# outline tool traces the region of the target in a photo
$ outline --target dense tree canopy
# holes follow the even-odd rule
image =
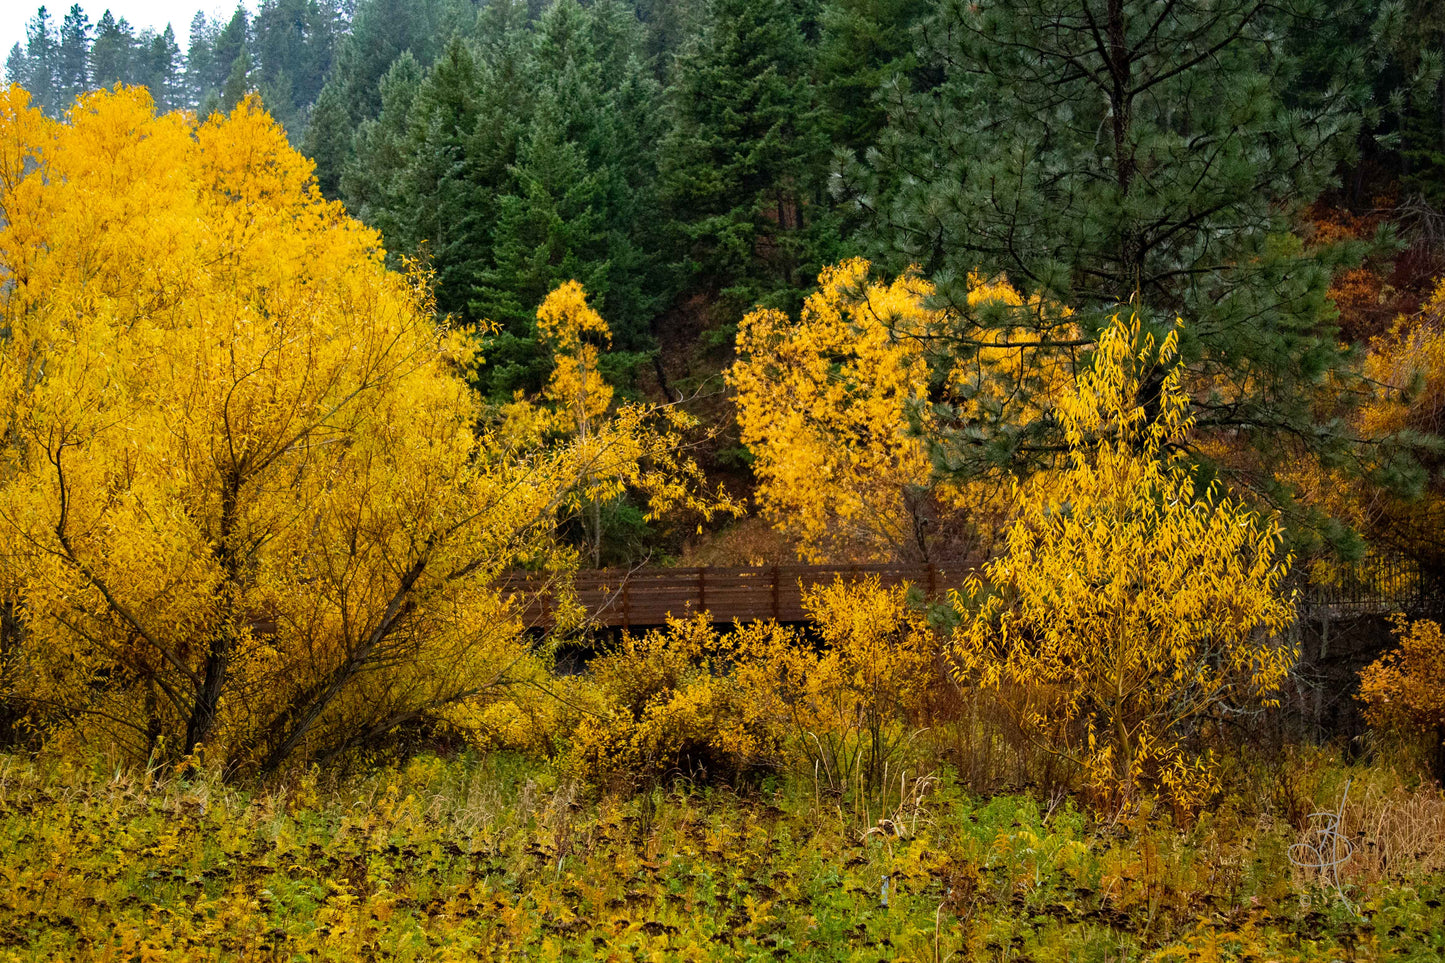
[[[263,0],[147,26],[123,8],[40,7],[5,60],[0,147],[0,744],[103,744],[120,757],[255,773],[422,741],[549,753],[558,774],[603,786],[805,771],[817,807],[862,807],[865,845],[916,862],[890,806],[918,805],[943,765],[1082,790],[1109,804],[1164,800],[1189,817],[1219,798],[1214,752],[1285,692],[1297,711],[1315,683],[1314,730],[1339,686],[1291,672],[1296,594],[1411,609],[1398,652],[1364,674],[1367,718],[1387,739],[1438,738],[1439,611],[1445,580],[1445,19],[1427,0],[292,0]],[[880,585],[809,592],[816,634],[759,623],[719,633],[709,618],[787,611],[794,559],[858,569],[886,562]],[[672,616],[629,601],[643,582],[694,620],[630,640],[574,678],[558,671],[565,653],[606,641],[603,624]],[[1329,630],[1302,647],[1322,679]],[[937,878],[943,911],[973,888]],[[704,565],[775,565],[714,580]],[[926,574],[928,588],[891,585],[897,570]]]
[[[589,430],[550,440],[486,431],[476,397],[461,375],[472,351],[456,333],[436,324],[426,276],[388,271],[375,233],[317,194],[311,170],[254,98],[199,125],[184,114],[155,115],[144,91],[88,95],[61,125],[30,106],[23,90],[11,86],[0,101],[0,269],[10,281],[0,294],[6,337],[0,345],[0,394],[6,454],[0,488],[7,602],[23,610],[24,650],[4,665],[38,722],[89,718],[142,757],[162,744],[181,754],[201,747],[232,766],[271,768],[298,752],[325,755],[493,692],[524,653],[497,575],[511,568],[564,566],[571,555],[557,527],[576,510],[575,486],[614,491],[631,484],[671,505],[687,497],[672,439],[645,428],[640,411],[591,409]]]
[[[1302,38],[1329,15],[1323,5],[1272,6],[1248,0],[1206,5],[1140,0],[1084,4],[1034,0],[1021,4],[944,0],[919,35],[930,80],[918,91],[900,78],[887,89],[889,124],[864,166],[847,166],[838,188],[872,217],[867,233],[878,256],[897,269],[914,262],[937,283],[940,297],[972,324],[966,304],[969,273],[1002,274],[1021,289],[1072,306],[1083,337],[1024,311],[983,324],[995,337],[943,336],[934,349],[944,365],[992,344],[1002,328],[1019,328],[1018,350],[1079,354],[1111,313],[1130,303],[1153,325],[1185,318],[1180,347],[1193,375],[1197,426],[1253,437],[1275,452],[1280,438],[1323,444],[1336,439],[1338,426],[1319,420],[1311,399],[1320,380],[1343,365],[1327,288],[1344,251],[1302,240],[1298,215],[1330,184],[1358,134],[1363,87],[1343,69],[1305,80],[1308,65],[1296,51]],[[956,400],[945,390],[935,398],[941,423],[953,422],[939,454],[951,468],[971,473],[988,464],[1025,465],[1058,444],[1052,420],[1014,419],[982,433],[950,411]]]
[[[917,493],[1029,473],[1057,462],[1062,450],[1053,404],[1059,384],[1089,367],[1098,331],[1127,304],[1161,335],[1178,317],[1195,423],[1192,457],[1290,511],[1292,532],[1324,531],[1337,547],[1359,546],[1341,525],[1380,532],[1360,511],[1319,496],[1321,478],[1372,476],[1406,518],[1420,493],[1438,488],[1431,432],[1388,431],[1357,410],[1374,393],[1399,394],[1421,359],[1401,340],[1387,369],[1358,350],[1422,307],[1445,264],[1445,92],[1436,8],[1411,0],[1185,3],[1174,0],[997,3],[956,0],[356,0],[270,0],[219,15],[202,12],[180,30],[132,27],[122,9],[40,8],[5,67],[44,113],[59,118],[81,92],[118,83],[148,86],[158,107],[224,112],[253,92],[315,164],[320,191],[380,232],[393,269],[414,258],[433,273],[436,311],[467,329],[481,351],[468,376],[493,405],[545,391],[553,358],[534,309],[558,284],[577,279],[612,332],[597,371],[621,393],[708,385],[744,316],[763,306],[746,351],[786,340],[793,324],[841,352],[828,377],[861,378],[847,340],[862,330],[917,366],[895,427],[923,459],[908,475]],[[876,273],[917,279],[927,325],[871,324],[842,286],[829,295],[840,322],[830,331],[804,303],[826,267],[866,253]],[[777,428],[744,413],[746,441],[716,457],[768,489],[769,453]],[[952,540],[935,507],[918,506],[929,558]],[[974,292],[1002,284],[1013,300],[979,299]]]

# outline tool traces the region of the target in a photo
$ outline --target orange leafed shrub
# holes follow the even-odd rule
[[[1445,635],[1437,622],[1429,620],[1410,621],[1398,615],[1395,621],[1395,634],[1399,644],[1394,651],[1388,652],[1361,672],[1359,698],[1364,702],[1366,718],[1373,727],[1406,732],[1427,732],[1445,727]]]

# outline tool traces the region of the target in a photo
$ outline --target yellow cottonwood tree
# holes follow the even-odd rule
[[[797,538],[802,554],[815,562],[831,558],[924,561],[974,554],[979,535],[988,536],[986,519],[996,511],[1000,488],[992,483],[961,484],[934,470],[926,440],[938,431],[932,415],[929,355],[956,327],[944,311],[930,306],[934,286],[911,271],[888,284],[871,280],[869,262],[857,258],[826,269],[796,321],[778,310],[757,310],[743,319],[738,336],[739,360],[726,375],[736,393],[742,440],[753,452],[762,510],[778,529]],[[945,388],[964,418],[980,421],[1007,417],[1023,422],[1039,417],[1038,403],[1052,398],[1068,381],[1067,357],[1011,346],[1009,332],[992,331],[971,365],[949,369]],[[1023,305],[1024,299],[1003,280],[971,279],[970,306]],[[1008,407],[1011,389],[1028,381],[1029,411]],[[1056,307],[1030,302],[1032,309],[1067,315]]]
[[[599,352],[596,344],[584,339],[589,335],[610,344],[610,327],[587,302],[585,289],[573,279],[549,293],[537,311],[538,330],[542,340],[553,350],[554,366],[545,394],[557,406],[555,416],[580,442],[588,440],[607,413],[613,397],[612,388],[598,371]],[[594,569],[601,564],[603,534],[602,511],[604,501],[619,494],[589,481],[578,490],[578,505],[587,551]]]
[[[959,680],[1005,691],[1022,724],[1044,747],[1077,763],[1105,797],[1129,797],[1140,787],[1160,787],[1183,809],[1195,808],[1210,789],[1208,760],[1192,755],[1184,743],[1193,723],[1227,700],[1269,704],[1294,660],[1294,650],[1276,637],[1294,619],[1294,605],[1281,588],[1290,560],[1281,554],[1278,522],[1257,516],[1214,485],[1200,491],[1182,451],[1191,425],[1176,352],[1177,329],[1158,345],[1133,321],[1118,320],[1099,340],[1091,369],[1081,372],[1075,389],[1061,398],[1057,413],[1070,449],[1067,466],[1018,488],[1015,518],[1007,534],[1007,549],[954,601],[963,619],[953,642]],[[1162,368],[1157,411],[1149,412],[1139,399],[1139,385]]]
[[[24,647],[5,694],[35,717],[144,752],[205,752],[234,766],[273,769],[298,753],[318,757],[359,745],[497,690],[522,655],[518,627],[495,576],[519,564],[565,566],[571,555],[553,542],[557,514],[582,479],[634,478],[661,442],[636,430],[637,416],[580,440],[542,448],[513,445],[496,432],[476,436],[479,408],[462,375],[469,360],[464,341],[435,323],[426,278],[386,271],[378,235],[320,197],[307,162],[252,99],[202,125],[180,113],[157,117],[143,90],[96,94],[81,100],[65,124],[47,120],[13,87],[0,93],[0,304],[6,336],[0,344],[0,407],[5,441],[0,493],[6,584],[16,585],[24,627]]]
[[[646,502],[643,521],[652,522],[670,516],[694,516],[709,520],[718,513],[740,514],[741,507],[723,491],[709,490],[701,468],[687,453],[686,435],[697,427],[697,421],[674,405],[613,405],[614,391],[600,373],[597,342],[610,343],[611,333],[607,322],[588,304],[586,291],[573,279],[553,289],[536,311],[540,336],[553,352],[553,369],[541,398],[527,399],[521,392],[500,410],[497,443],[513,448],[529,449],[559,442],[581,453],[579,480],[563,504],[566,513],[581,522],[585,550],[594,568],[601,563],[604,532],[603,507],[631,492]]]
[[[547,396],[559,406],[559,414],[572,422],[575,433],[580,437],[587,437],[612,403],[613,390],[598,371],[599,352],[597,346],[584,339],[589,335],[610,344],[611,334],[609,326],[587,302],[585,289],[573,279],[554,289],[537,310],[538,333],[553,352],[554,366],[547,388]]]

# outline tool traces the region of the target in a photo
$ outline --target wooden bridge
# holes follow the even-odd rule
[[[942,598],[948,590],[962,588],[970,569],[962,565],[904,564],[836,566],[781,565],[764,567],[702,567],[580,571],[574,578],[574,591],[592,626],[603,628],[646,628],[665,624],[668,618],[686,618],[705,610],[714,624],[763,621],[800,622],[806,619],[801,600],[807,588],[840,580],[851,584],[875,577],[883,587],[911,584],[929,598]],[[1432,613],[1445,609],[1433,587],[1414,564],[1387,557],[1343,566],[1328,583],[1314,584],[1297,574],[1301,618],[1354,613],[1402,611]],[[515,575],[503,581],[503,590],[512,593],[528,628],[549,629],[555,625],[557,582],[539,576]]]
[[[805,619],[802,599],[805,589],[841,580],[850,584],[874,578],[884,587],[910,584],[931,598],[940,598],[950,589],[961,588],[969,570],[961,566],[893,565],[717,567],[579,571],[573,582],[576,594],[594,626],[610,628],[650,627],[665,624],[668,618],[686,618],[705,610],[713,623],[766,621],[799,622]],[[555,625],[556,604],[553,582],[539,577],[514,576],[504,583],[522,609],[524,622],[529,628],[546,629]]]

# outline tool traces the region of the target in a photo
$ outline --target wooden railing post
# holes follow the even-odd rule
[[[771,573],[772,577],[772,617],[775,622],[780,622],[779,581],[779,568],[777,564],[773,564]]]
[[[706,589],[705,584],[706,566],[699,567],[698,577],[699,599],[699,611],[706,611],[707,607],[706,600]]]

